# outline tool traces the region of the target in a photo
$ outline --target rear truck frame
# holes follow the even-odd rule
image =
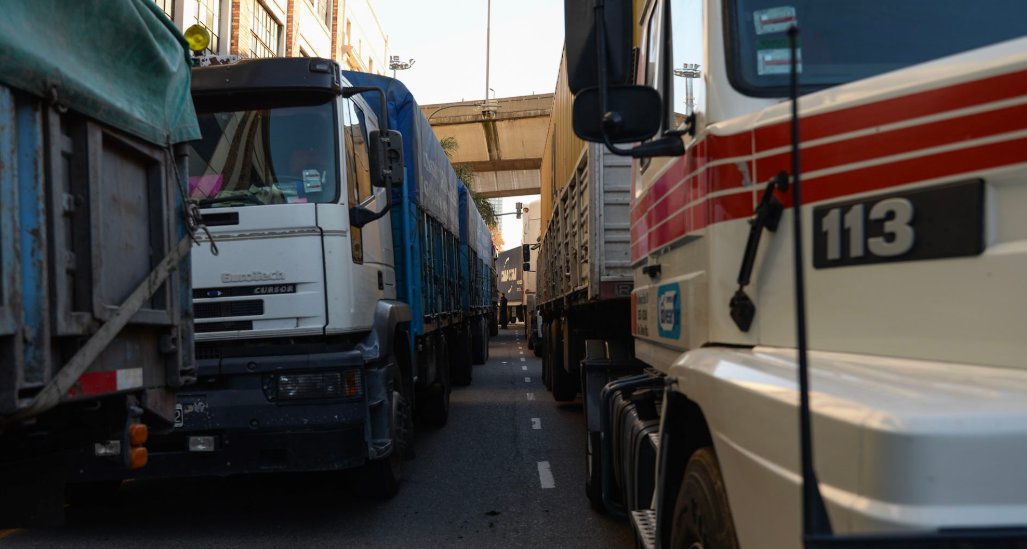
[[[186,150],[181,143],[199,136],[189,92],[189,64],[183,39],[150,2],[134,1],[113,6],[103,18],[85,17],[72,7],[53,13],[34,5],[11,6],[0,25],[0,56],[13,61],[0,72],[0,472],[0,527],[61,524],[69,455],[83,453],[124,475],[147,465],[149,433],[170,429],[174,420],[174,390],[195,380],[189,258],[193,220],[185,202]],[[7,28],[16,21],[66,29],[66,40],[54,45],[26,37],[23,28]],[[145,46],[128,55],[94,39],[113,33]],[[149,81],[140,83],[128,75],[145,70]],[[119,58],[119,71],[110,72],[110,58]]]
[[[546,221],[538,262],[536,299],[542,316],[542,350],[544,383],[558,402],[574,400],[580,389],[582,372],[579,365],[584,357],[586,340],[602,339],[630,354],[631,349],[629,305],[633,281],[630,268],[628,208],[630,188],[630,162],[607,151],[601,146],[578,142],[567,147],[557,146],[560,129],[554,128],[545,147],[563,151],[551,160],[559,165],[553,170],[542,170],[543,214]],[[555,180],[554,174],[560,174],[564,179]]]

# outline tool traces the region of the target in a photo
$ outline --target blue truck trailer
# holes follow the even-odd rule
[[[184,196],[186,169],[184,142],[200,136],[190,94],[190,65],[183,38],[150,0],[104,3],[102,17],[96,15],[97,3],[44,1],[7,3],[0,14],[0,527],[60,523],[63,519],[67,453],[81,452],[123,474],[146,464],[149,432],[170,429],[174,420],[174,390],[195,379],[188,254],[190,242]],[[53,40],[46,28],[61,29],[61,40]]]
[[[468,327],[471,337],[470,344],[467,348],[471,364],[483,364],[489,359],[489,323],[494,311],[492,301],[496,288],[497,279],[495,267],[496,252],[492,240],[491,232],[478,211],[468,188],[461,181],[458,186],[460,223],[460,257],[461,285],[469,289],[462,293],[462,305],[463,313],[469,320]]]
[[[472,381],[472,363],[484,363],[488,350],[487,320],[491,311],[489,283],[494,286],[494,271],[487,260],[492,256],[491,235],[435,135],[413,96],[402,82],[385,76],[344,71],[344,76],[355,85],[379,87],[386,92],[390,125],[404,135],[405,171],[404,186],[394,189],[394,208],[392,214],[399,298],[411,304],[413,317],[410,333],[411,346],[418,351],[419,374],[431,379],[437,376],[439,367],[456,384],[466,385]],[[443,413],[437,398],[428,395],[430,417],[441,419]]]

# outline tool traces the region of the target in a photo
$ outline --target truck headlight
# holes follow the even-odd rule
[[[360,370],[355,368],[339,372],[278,374],[269,376],[264,380],[263,387],[266,396],[269,400],[276,401],[316,399],[327,399],[345,397],[354,397],[362,395],[362,382]]]

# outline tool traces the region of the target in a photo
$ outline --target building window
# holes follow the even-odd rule
[[[169,19],[174,20],[174,0],[155,0],[155,2],[160,9],[165,12]]]
[[[308,2],[314,11],[325,25],[329,27],[331,26],[331,10],[332,0],[308,0]]]
[[[220,19],[221,11],[220,0],[196,0],[197,4],[197,10],[196,17],[197,23],[204,27],[211,35],[211,41],[208,49],[203,52],[207,54],[218,54],[219,50],[219,39],[218,30],[220,26]]]
[[[274,57],[278,55],[282,26],[272,16],[268,9],[262,3],[257,2],[254,11],[251,42],[251,54],[256,57]]]

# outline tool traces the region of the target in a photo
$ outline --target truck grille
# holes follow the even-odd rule
[[[208,288],[197,288],[193,289],[193,299],[201,299],[231,297],[252,296],[260,296],[297,293],[296,283],[287,283],[285,284],[273,284],[250,286],[216,287]]]
[[[253,325],[252,321],[232,321],[228,322],[199,323],[195,324],[194,331],[197,333],[201,333],[225,331],[236,331],[251,330],[253,329]]]
[[[194,303],[194,314],[196,319],[244,316],[256,316],[264,314],[264,304],[262,300],[246,300],[244,301],[234,301],[210,303]]]

